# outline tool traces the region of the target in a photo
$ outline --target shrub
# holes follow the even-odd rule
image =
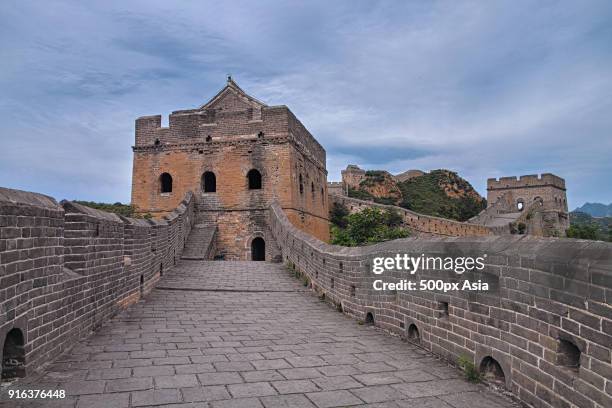
[[[598,240],[598,226],[591,224],[585,224],[583,225],[572,225],[567,229],[566,233],[568,238],[574,238],[592,240]]]
[[[355,198],[360,199],[366,201],[374,201],[375,197],[371,194],[364,190],[358,189],[354,189],[350,187],[348,189],[348,196],[352,198]]]
[[[423,214],[464,221],[476,215],[486,207],[486,200],[480,198],[471,185],[455,173],[445,170],[434,170],[429,173],[398,183],[400,189],[402,193],[403,200],[400,206]],[[449,196],[444,189],[452,188],[466,193],[462,196]]]
[[[367,208],[358,213],[352,214],[347,217],[347,223],[345,228],[341,228],[335,225],[331,228],[333,244],[347,246],[357,246],[376,243],[409,236],[409,232],[400,226],[402,221],[401,215],[395,211],[387,210],[383,212],[376,208]]]
[[[472,359],[463,355],[458,358],[457,363],[459,367],[463,370],[467,381],[474,383],[478,383],[482,380],[482,376],[477,370],[475,365],[472,361]]]
[[[74,202],[91,208],[98,209],[104,211],[113,213],[127,217],[133,217],[135,212],[135,208],[134,206],[117,202],[113,204],[107,203],[101,203],[89,201],[74,200]]]
[[[347,207],[341,204],[334,202],[332,207],[330,211],[330,220],[332,224],[341,228],[345,228],[347,224],[347,216],[349,215],[349,211]]]

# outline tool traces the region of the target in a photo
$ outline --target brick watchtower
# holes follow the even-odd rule
[[[502,203],[507,207],[509,212],[522,212],[529,209],[531,214],[520,221],[528,225],[528,233],[533,235],[554,236],[563,236],[569,226],[569,219],[567,203],[565,180],[551,173],[545,173],[540,176],[536,175],[525,175],[518,177],[502,177],[498,179],[493,178],[487,179],[487,199],[489,207]]]
[[[160,218],[176,207],[188,191],[194,191],[198,202],[198,223],[214,224],[218,226],[218,251],[228,259],[251,259],[251,242],[257,238],[268,239],[267,212],[271,202],[277,199],[291,221],[299,228],[325,241],[329,239],[327,191],[326,153],[322,147],[286,106],[269,106],[246,94],[230,77],[225,87],[207,103],[196,109],[176,111],[169,116],[169,127],[161,128],[161,115],[137,118],[133,163],[132,202],[140,213],[151,213],[156,218]]]
[[[487,179],[487,200],[489,205],[494,204],[503,194],[509,194],[517,209],[520,210],[534,201],[541,201],[546,208],[558,210],[562,212],[567,212],[567,205],[565,180],[562,178],[550,173],[545,173],[540,176],[536,175],[525,175],[518,177],[502,177],[498,179],[493,178]]]

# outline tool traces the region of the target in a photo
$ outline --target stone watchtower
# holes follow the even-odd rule
[[[528,210],[533,210],[529,216],[525,218],[525,222],[530,224],[531,233],[535,235],[554,236],[564,235],[566,230],[569,226],[569,221],[565,183],[564,179],[550,173],[539,175],[526,175],[518,177],[504,177],[497,179],[493,178],[487,179],[487,197],[488,205],[506,206],[512,212],[522,212]]]
[[[286,106],[269,106],[246,94],[230,77],[225,87],[208,102],[196,109],[175,111],[169,117],[169,127],[161,127],[161,115],[137,118],[133,163],[132,202],[139,213],[150,213],[156,218],[161,218],[177,206],[188,191],[194,192],[197,200],[197,223],[218,226],[217,251],[228,259],[252,259],[254,241],[265,242],[271,239],[267,225],[268,209],[273,200],[277,200],[293,224],[304,231],[325,241],[329,239],[327,190],[326,152],[303,125]]]
[[[362,169],[357,165],[349,164],[346,169],[341,171],[342,180],[346,188],[348,187],[354,189],[358,189],[361,183],[366,177],[366,171]]]

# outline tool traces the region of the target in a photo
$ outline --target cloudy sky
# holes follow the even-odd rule
[[[340,169],[352,162],[368,169],[402,170],[448,168],[459,172],[484,195],[488,177],[552,172],[566,179],[571,209],[588,201],[612,203],[612,1],[559,1],[256,1],[44,1],[4,0],[0,12],[0,185],[49,194],[57,198],[129,202],[134,119],[141,115],[162,114],[165,122],[170,111],[191,108],[204,103],[224,85],[227,72],[249,93],[269,104],[287,104],[327,150],[329,180],[340,180]]]

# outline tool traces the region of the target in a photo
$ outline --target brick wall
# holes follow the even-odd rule
[[[323,240],[329,240],[326,157],[325,150],[286,106],[267,106],[246,95],[231,79],[225,88],[206,104],[198,109],[175,111],[170,115],[168,128],[161,128],[161,116],[148,116],[136,120],[132,190],[132,202],[142,214],[149,212],[156,218],[167,215],[188,191],[193,191],[198,205],[198,223],[218,223],[218,253],[228,259],[249,259],[250,249],[244,245],[267,230],[265,215],[271,202],[277,199],[285,210],[297,213],[292,219],[301,228]],[[254,168],[262,175],[262,190],[248,189],[247,173]],[[205,172],[213,172],[216,180],[216,192],[203,192],[202,177]],[[162,193],[160,178],[163,173],[172,175],[172,192]]]
[[[341,171],[342,180],[345,185],[349,187],[354,189],[358,189],[361,183],[365,178],[366,171],[362,169],[355,165],[348,165],[346,169]]]
[[[487,179],[487,200],[490,206],[505,194],[509,193],[509,200],[513,205],[515,211],[518,211],[517,206],[517,202],[522,201],[526,206],[536,200],[540,200],[546,209],[553,209],[564,212],[568,212],[567,205],[565,180],[553,174],[547,173],[540,175],[526,175],[518,177],[502,177],[498,179],[493,178]]]
[[[339,196],[345,195],[345,187],[343,182],[329,182],[327,183],[328,193],[330,195],[341,195]]]
[[[344,196],[330,195],[330,201],[333,205],[334,202],[345,206],[351,214],[359,212],[366,208],[378,208],[382,210],[391,209],[396,211],[403,216],[404,226],[410,230],[417,233],[424,233],[445,236],[482,236],[493,235],[494,231],[489,227],[420,214],[397,206],[385,205]]]
[[[172,267],[180,256],[185,240],[195,220],[193,195],[187,194],[176,210],[160,221],[149,221],[122,217],[66,201],[59,204],[52,198],[38,194],[0,188],[0,342],[13,329],[20,329],[25,341],[25,367],[28,372],[51,360],[121,310],[135,302],[152,289],[162,273]]]
[[[506,387],[529,406],[548,408],[602,408],[612,406],[612,366],[611,362],[612,322],[612,243],[520,236],[457,238],[403,239],[360,248],[347,248],[328,245],[296,229],[278,205],[273,205],[270,211],[270,225],[285,262],[307,276],[315,290],[348,314],[365,321],[370,313],[375,325],[418,343],[423,347],[451,361],[463,355],[474,361],[477,367],[493,358],[503,370]],[[377,256],[392,256],[397,253],[420,254],[447,256],[480,256],[487,254],[485,269],[477,275],[467,272],[459,278],[456,274],[433,271],[417,275],[418,279],[433,278],[448,281],[481,279],[491,284],[490,292],[373,291],[373,280],[397,281],[410,277],[391,272],[375,276],[371,271],[372,257]],[[580,351],[579,369],[564,367],[570,342]]]

